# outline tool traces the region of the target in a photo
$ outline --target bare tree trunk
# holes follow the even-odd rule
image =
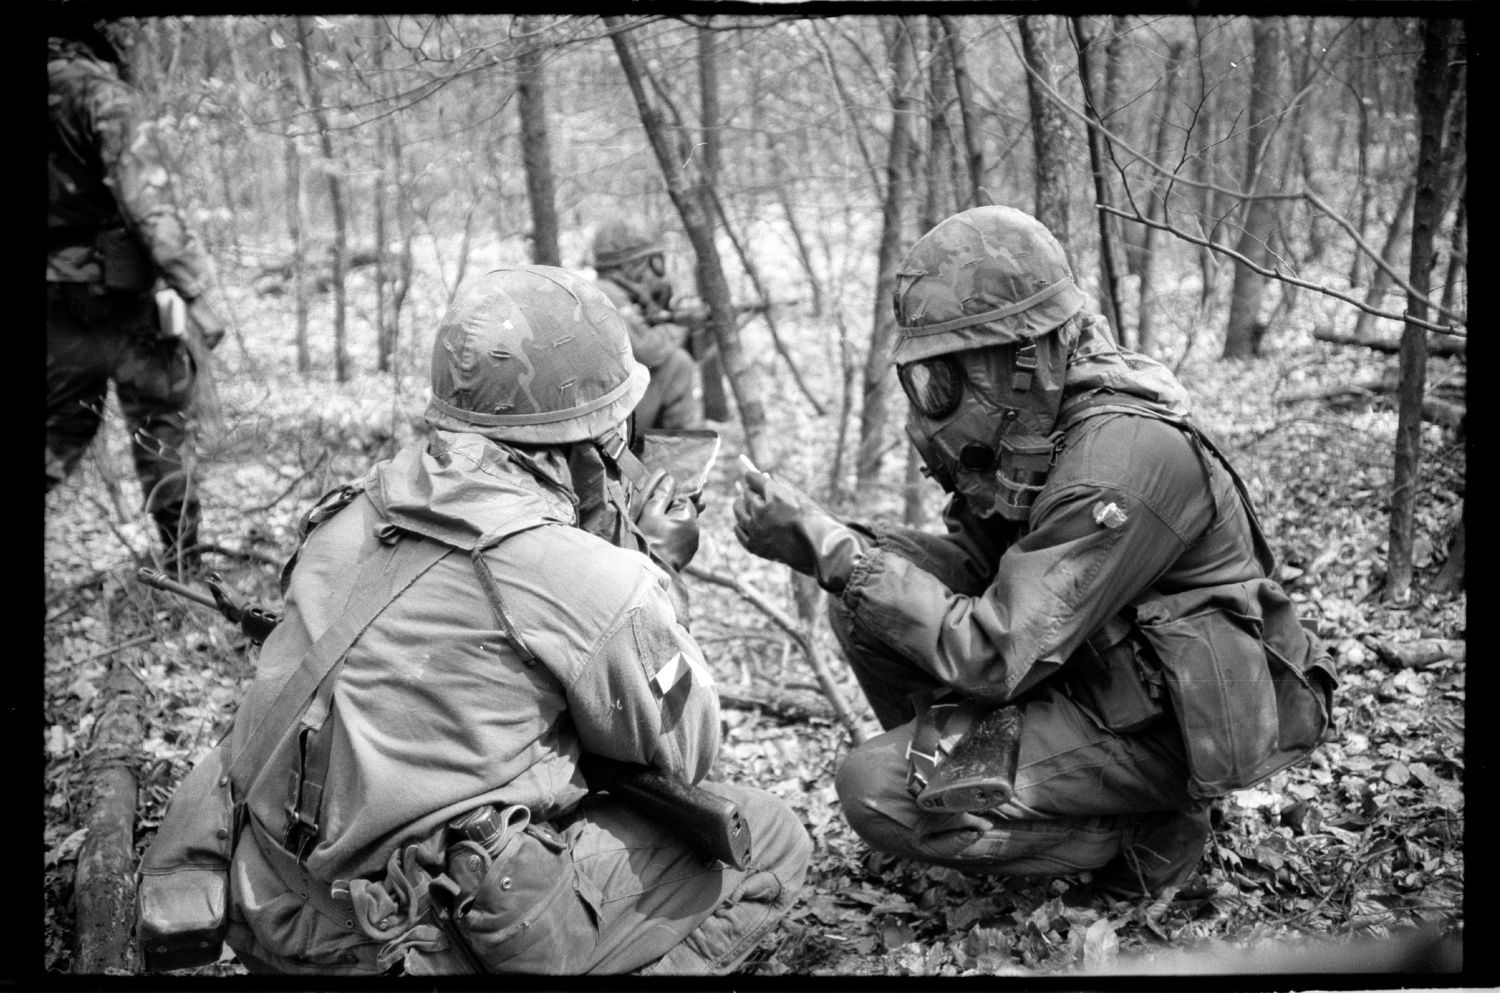
[[[1466,247],[1467,192],[1466,188],[1460,199],[1450,238],[1450,249],[1444,284],[1443,294],[1440,305],[1444,311],[1453,312],[1458,283],[1465,269]]]
[[[390,210],[390,195],[389,160],[386,154],[386,131],[391,125],[386,117],[378,125],[375,132],[374,155],[376,162],[373,178],[374,187],[372,201],[375,228],[376,322],[377,371],[384,374],[391,371],[394,336],[388,313],[389,308],[388,293],[390,278],[389,232],[387,227]],[[387,96],[385,78],[385,53],[390,41],[389,33],[381,32],[374,41],[372,55],[374,70],[373,86],[383,99]]]
[[[517,31],[526,38],[517,61],[517,87],[522,156],[532,220],[531,237],[531,253],[534,264],[560,266],[561,258],[558,243],[558,227],[554,175],[552,167],[546,104],[546,78],[542,63],[543,48],[531,35],[540,29],[541,18],[536,16],[517,15]]]
[[[952,15],[942,15],[940,20],[944,28],[954,75],[956,93],[963,129],[969,187],[964,202],[966,209],[978,205],[985,172],[982,141],[978,131],[978,117],[974,107],[973,86],[967,67],[959,23]]]
[[[1447,559],[1434,580],[1433,587],[1435,592],[1447,594],[1456,594],[1464,588],[1466,575],[1465,548],[1465,537],[1466,531],[1464,517],[1465,507],[1462,501],[1457,511],[1456,520],[1449,545]]]
[[[886,38],[892,71],[891,116],[882,213],[882,231],[878,251],[871,338],[864,365],[858,458],[856,465],[857,493],[869,494],[879,477],[888,419],[888,399],[894,377],[889,362],[890,345],[895,331],[894,315],[890,303],[896,269],[901,254],[905,203],[910,182],[907,170],[910,154],[915,64],[912,19],[904,16],[895,19]]]
[[[950,52],[946,45],[940,18],[928,16],[927,21],[929,44],[929,66],[927,96],[929,121],[927,159],[928,184],[918,228],[925,233],[954,211],[955,193],[951,180],[952,173],[949,166],[954,154],[953,136],[948,121],[947,111],[954,98],[954,85],[950,62]]]
[[[1412,206],[1416,190],[1416,177],[1408,178],[1403,190],[1381,251],[1381,258],[1389,267],[1393,267],[1406,240],[1412,215]],[[1391,278],[1386,268],[1375,267],[1364,298],[1367,306],[1380,308],[1391,285]],[[1357,312],[1353,333],[1354,337],[1362,342],[1375,336],[1374,323],[1376,318],[1363,309]]]
[[[1100,250],[1100,300],[1104,316],[1114,330],[1117,340],[1128,347],[1129,339],[1119,304],[1119,278],[1116,266],[1116,248],[1112,236],[1111,214],[1096,208]],[[1097,124],[1101,123],[1099,112],[1092,95],[1090,59],[1088,53],[1091,42],[1081,17],[1075,15],[1071,20],[1086,114],[1089,120]],[[1096,198],[1099,204],[1112,204],[1102,146],[1103,139],[1096,129],[1088,128],[1087,134],[1090,162]]]
[[[1071,257],[1073,253],[1069,217],[1068,154],[1066,148],[1066,124],[1061,111],[1048,98],[1036,79],[1038,75],[1055,89],[1057,82],[1052,68],[1056,62],[1052,18],[1047,15],[1024,15],[1018,18],[1024,58],[1030,68],[1026,75],[1034,150],[1035,216],[1060,242]]]
[[[287,181],[287,195],[285,199],[286,221],[292,245],[291,271],[295,318],[295,335],[296,365],[298,373],[305,375],[312,369],[308,342],[309,312],[308,290],[305,269],[306,248],[303,226],[303,196],[301,176],[301,157],[296,138],[289,129],[284,140],[284,158]]]
[[[323,105],[319,84],[313,69],[310,33],[307,16],[299,15],[295,19],[303,76],[311,102],[312,111],[317,124],[322,153],[325,161],[331,208],[335,230],[331,253],[334,306],[335,377],[340,384],[348,381],[346,260],[348,255],[345,200],[340,169],[333,146],[329,121]]]
[[[1443,185],[1445,111],[1457,97],[1460,72],[1451,62],[1452,50],[1461,43],[1460,22],[1436,17],[1423,21],[1423,50],[1416,75],[1416,101],[1420,132],[1408,278],[1411,289],[1407,303],[1408,314],[1425,321],[1428,311],[1425,301],[1430,284],[1435,233],[1442,220],[1445,192]],[[1383,596],[1400,602],[1408,597],[1412,576],[1412,549],[1417,487],[1420,480],[1422,404],[1424,394],[1427,351],[1425,330],[1408,320],[1404,331],[1400,359],[1400,390],[1388,541],[1389,559]]]
[[[1143,224],[1138,258],[1139,287],[1137,349],[1150,355],[1156,348],[1155,320],[1159,308],[1154,284],[1155,272],[1156,229]],[[1154,154],[1155,161],[1160,165],[1166,165],[1171,145],[1170,115],[1177,98],[1181,74],[1180,69],[1186,44],[1180,41],[1171,45],[1168,53],[1165,84],[1159,108]],[[1147,208],[1148,219],[1162,221],[1166,210],[1163,185],[1158,181],[1153,183]]]
[[[684,158],[675,155],[668,144],[665,125],[658,110],[649,101],[642,83],[642,72],[622,17],[610,15],[604,17],[622,70],[637,107],[641,122],[662,172],[670,196],[697,256],[697,271],[700,290],[711,313],[711,322],[745,432],[746,455],[762,466],[771,467],[763,449],[766,423],[761,370],[747,356],[741,343],[732,300],[713,235],[713,217],[704,211],[700,195],[687,178]]]
[[[1264,185],[1261,180],[1267,164],[1271,161],[1271,141],[1277,129],[1276,115],[1282,107],[1279,65],[1282,60],[1281,18],[1265,17],[1252,20],[1253,59],[1243,191],[1252,198],[1246,206],[1244,225],[1235,250],[1263,267],[1270,262],[1269,241],[1275,225],[1275,207],[1272,201],[1253,197]],[[1257,354],[1263,327],[1259,313],[1268,278],[1245,266],[1236,266],[1222,359],[1253,357]]]
[[[770,160],[773,187],[797,251],[797,257],[806,277],[811,299],[812,316],[821,317],[824,313],[824,296],[821,281],[817,274],[809,248],[796,215],[790,190],[795,182],[790,175],[779,145],[767,134],[767,155]]]
[[[711,218],[715,215],[714,194],[719,179],[721,163],[721,112],[716,42],[716,36],[706,25],[697,31],[697,64],[699,79],[700,113],[699,139],[703,150],[699,184],[705,215]],[[728,421],[730,414],[723,364],[718,349],[711,343],[704,343],[694,350],[698,363],[703,399],[704,416],[709,420]],[[727,228],[729,218],[721,217]]]

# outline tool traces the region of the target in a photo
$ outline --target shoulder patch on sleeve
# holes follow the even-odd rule
[[[1094,523],[1114,530],[1124,525],[1130,519],[1125,511],[1114,501],[1107,502],[1100,500],[1095,503],[1092,510]]]

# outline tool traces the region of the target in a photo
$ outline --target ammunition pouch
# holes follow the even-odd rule
[[[1078,649],[1068,661],[1062,683],[1064,692],[1091,712],[1105,729],[1117,734],[1133,732],[1151,724],[1165,713],[1165,679],[1153,651],[1131,623],[1121,615],[1111,618]]]
[[[1044,487],[1057,457],[1060,435],[1045,437],[1034,434],[1002,438],[999,445],[999,458],[995,475],[996,493],[995,502],[996,512],[1005,519],[1015,521],[1028,521],[1034,500]]]
[[[145,970],[152,972],[201,966],[219,959],[228,924],[229,867],[242,816],[231,795],[226,749],[221,743],[182,780],[168,806],[153,842],[144,854],[137,872],[137,934]]]
[[[157,277],[157,268],[139,239],[127,229],[119,227],[101,231],[95,239],[95,248],[103,274],[102,285],[107,289],[144,293],[152,287]]]
[[[1137,627],[1160,661],[1164,683],[1183,737],[1189,773],[1188,791],[1195,797],[1209,798],[1252,785],[1306,756],[1324,738],[1330,721],[1335,675],[1330,655],[1302,627],[1287,596],[1269,579],[1206,587],[1137,602]]]

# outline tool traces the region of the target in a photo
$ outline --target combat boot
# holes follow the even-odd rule
[[[1169,886],[1180,886],[1188,880],[1199,864],[1210,832],[1209,808],[1207,804],[1195,804],[1176,810],[1138,815],[1124,830],[1120,855],[1093,873],[1093,888],[1120,899],[1136,899],[1146,896],[1155,896]]]

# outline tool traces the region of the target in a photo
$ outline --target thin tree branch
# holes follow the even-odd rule
[[[1408,314],[1396,314],[1372,308],[1363,302],[1333,289],[1263,267],[1237,252],[1214,242],[1190,234],[1169,224],[1152,221],[1136,211],[1131,213],[1120,210],[1109,204],[1096,204],[1099,209],[1171,234],[1184,240],[1227,256],[1263,275],[1344,301],[1374,316],[1401,322],[1408,322],[1430,332],[1466,338],[1468,333],[1450,325],[1439,325]]]
[[[1153,158],[1138,150],[1068,101],[1021,58],[1021,63],[1050,100],[1069,113],[1083,121],[1086,127],[1097,130],[1113,147],[1117,147],[1174,183],[1215,192],[1240,200],[1270,200],[1303,201],[1324,212],[1352,236],[1357,247],[1385,271],[1400,288],[1410,294],[1416,293],[1406,280],[1389,266],[1355,231],[1350,223],[1335,212],[1327,203],[1310,191],[1304,190],[1288,193],[1250,193],[1184,177],[1155,162]],[[1358,305],[1365,310],[1369,309],[1340,293],[1273,273],[1256,266],[1255,271],[1292,282]],[[1156,225],[1142,217],[1137,208],[1135,217],[1121,216],[1147,223],[1201,245],[1222,251],[1221,247],[1205,241],[1189,238],[1179,228]],[[1466,324],[1466,315],[1457,315],[1446,312],[1419,294],[1421,301],[1457,324]],[[1446,327],[1423,323],[1423,327],[1436,332],[1463,336],[1465,333],[1450,325]],[[1371,310],[1371,314],[1400,321],[1406,318]],[[1240,255],[1228,252],[1246,265],[1254,265]],[[1103,209],[1119,212],[1102,204]]]
[[[683,571],[686,575],[733,590],[759,610],[793,639],[804,654],[835,714],[848,731],[854,744],[862,744],[865,739],[863,729],[853,715],[838,689],[821,655],[804,627],[769,601],[764,594],[737,577],[689,564]]]

